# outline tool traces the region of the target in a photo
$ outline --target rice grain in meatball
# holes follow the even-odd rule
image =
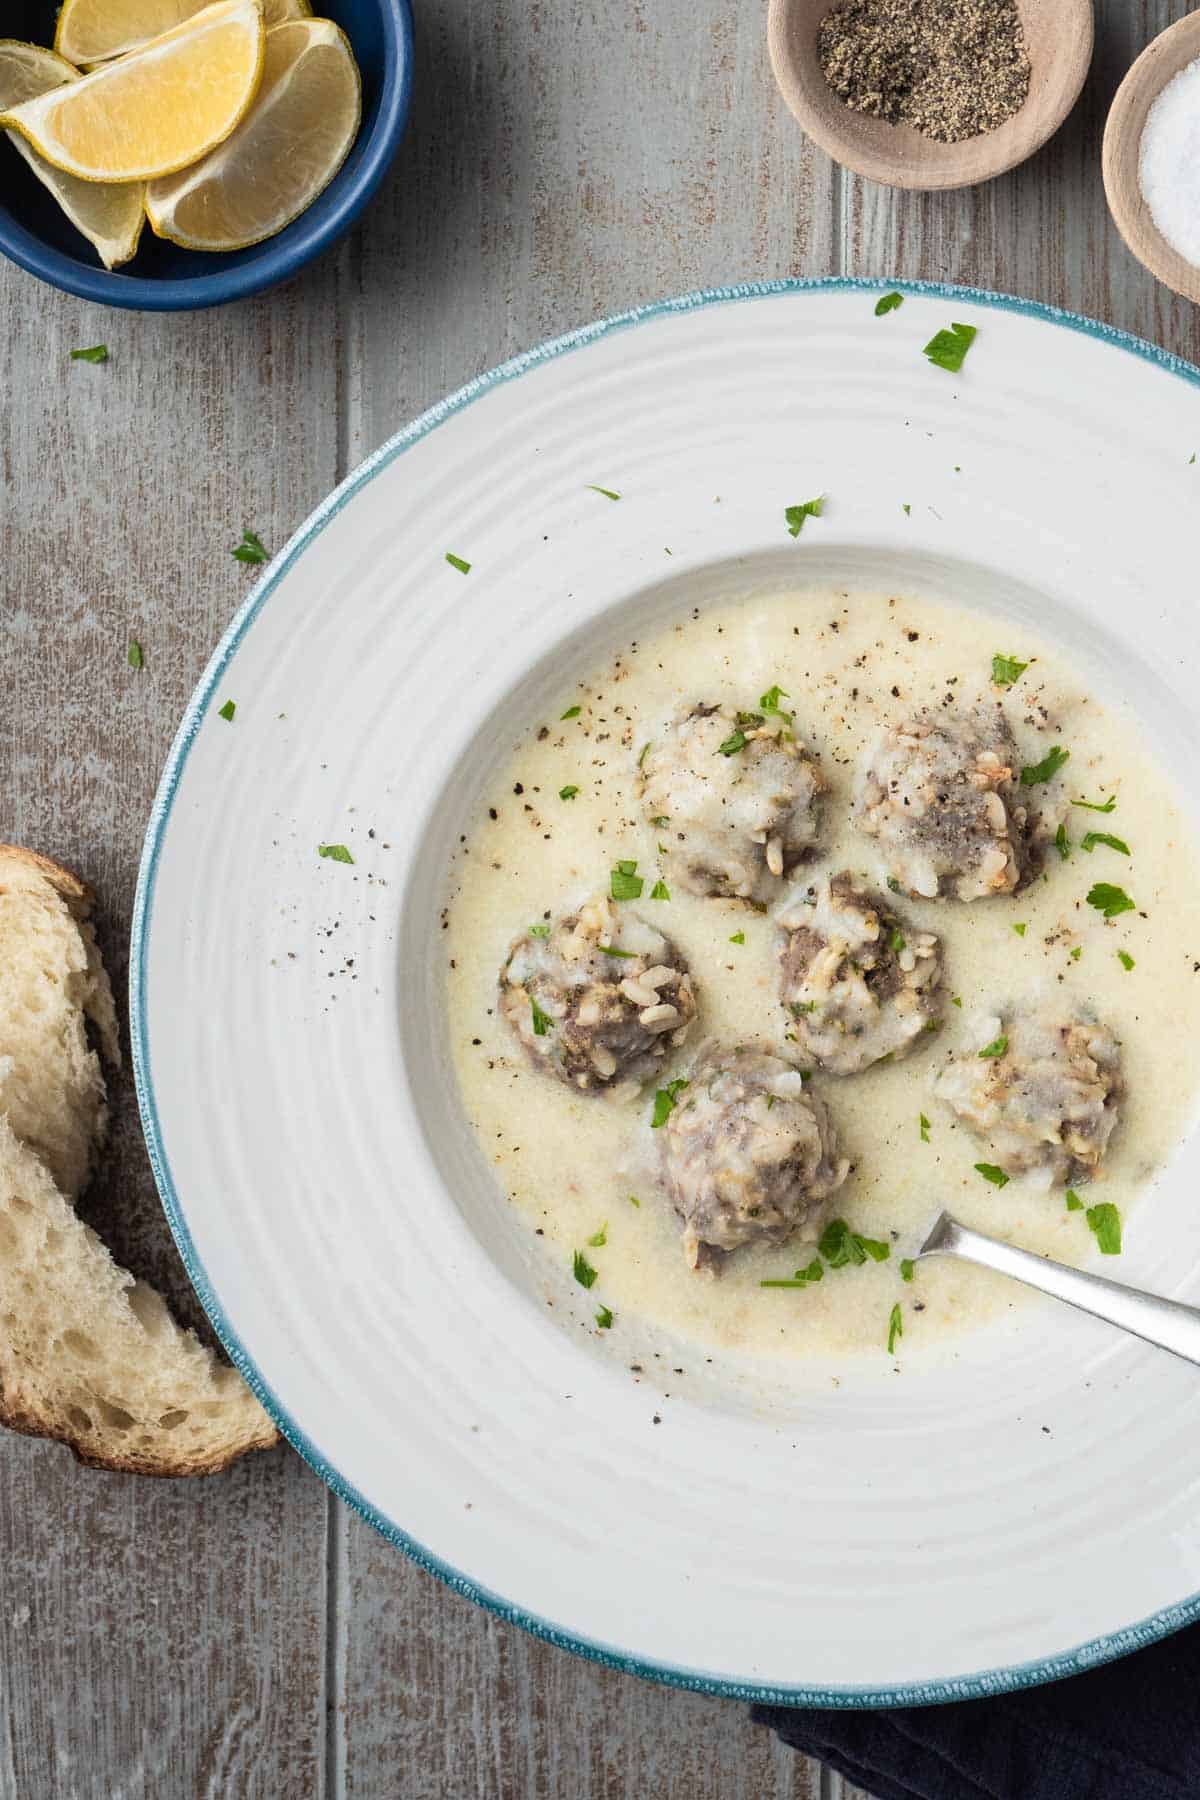
[[[964,711],[923,709],[908,720],[884,729],[868,752],[855,786],[854,821],[863,832],[877,839],[891,882],[915,898],[953,897],[965,901],[1015,893],[1033,873],[1028,809],[1019,783],[1020,756],[1001,708],[984,704]]]
[[[683,1249],[691,1267],[718,1268],[726,1255],[748,1243],[780,1243],[801,1230],[815,1237],[823,1221],[826,1201],[844,1182],[850,1164],[838,1154],[835,1131],[823,1102],[808,1090],[799,1071],[778,1057],[756,1049],[710,1042],[702,1048],[663,1130],[664,1171],[670,1198],[683,1223]]]
[[[817,838],[823,780],[814,759],[795,736],[787,712],[737,713],[724,706],[701,704],[680,711],[644,754],[639,778],[642,806],[665,848],[668,877],[696,894],[763,900],[776,893],[782,880],[812,848]]]
[[[1079,1010],[1052,1004],[980,1021],[976,1046],[955,1056],[938,1077],[933,1090],[988,1148],[988,1158],[1010,1176],[1039,1174],[1047,1186],[1083,1181],[1097,1172],[1118,1119],[1124,1089],[1119,1042],[1108,1028]]]
[[[500,1009],[536,1068],[585,1093],[627,1088],[631,1094],[684,1042],[697,1012],[688,966],[670,939],[631,910],[600,895],[552,923],[535,926],[516,940],[500,975]]]
[[[786,903],[776,916],[784,934],[779,945],[780,990],[798,1060],[836,1075],[852,1075],[885,1058],[902,1058],[919,1042],[930,1042],[930,1027],[940,1019],[942,962],[939,938],[903,923],[884,898],[859,885],[847,870],[824,877]]]

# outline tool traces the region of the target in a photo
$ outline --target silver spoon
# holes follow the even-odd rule
[[[1007,1275],[1194,1363],[1200,1364],[1200,1309],[1135,1289],[1098,1275],[1086,1273],[971,1230],[942,1211],[916,1256],[918,1261],[933,1255],[948,1255]]]

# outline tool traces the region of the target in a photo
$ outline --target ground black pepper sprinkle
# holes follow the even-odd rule
[[[997,128],[1020,109],[1028,94],[1031,69],[1015,0],[840,0],[819,24],[817,53],[831,90],[853,109],[895,124],[905,122],[933,140],[951,144]]]

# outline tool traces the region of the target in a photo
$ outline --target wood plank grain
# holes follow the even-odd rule
[[[100,931],[118,995],[124,990],[128,928],[141,839],[160,768],[187,695],[252,577],[229,553],[245,525],[277,545],[337,477],[336,362],[330,348],[339,272],[333,264],[266,300],[222,312],[159,319],[98,309],[56,294],[6,264],[0,271],[5,350],[0,435],[0,835],[48,851],[90,878],[100,895]],[[2,1435],[0,1447],[0,1795],[13,1800],[320,1794],[324,1770],[325,1560],[326,1495],[316,1478],[284,1450],[257,1458],[207,1483],[152,1482],[79,1470],[60,1448]],[[128,1073],[115,1082],[113,1148],[84,1208],[124,1261],[162,1286],[189,1322],[203,1323],[156,1201]],[[100,367],[70,361],[70,348],[107,341],[111,360]],[[130,635],[145,648],[140,672],[126,663]]]
[[[751,1723],[745,1706],[663,1688],[578,1660],[484,1614],[402,1558],[371,1531],[351,1534],[342,1618],[347,1631],[347,1686],[342,1723],[346,1748],[345,1791],[348,1800],[403,1794],[406,1800],[651,1800],[819,1800],[819,1773]]]

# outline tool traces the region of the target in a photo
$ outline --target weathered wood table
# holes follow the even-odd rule
[[[250,578],[228,552],[247,526],[275,547],[343,475],[411,415],[472,375],[551,334],[649,298],[744,278],[857,271],[983,284],[1079,309],[1200,358],[1198,313],[1158,287],[1126,254],[1107,220],[1098,161],[1103,118],[1119,77],[1152,34],[1190,9],[1184,0],[1101,0],[1096,61],[1081,105],[1050,147],[1014,175],[966,194],[902,196],[846,177],[807,143],[776,97],[765,50],[765,6],[690,0],[554,5],[541,0],[437,0],[423,8],[413,124],[392,176],[357,237],[289,288],[216,313],[158,318],[106,312],[58,295],[6,264],[0,270],[0,833],[76,866],[98,888],[109,965],[121,983],[138,854],[157,775],[185,699]],[[487,1617],[416,1569],[336,1501],[289,1450],[254,1458],[213,1481],[160,1483],[78,1470],[63,1449],[8,1436],[0,1440],[0,1800],[237,1800],[350,1795],[380,1800],[765,1800],[846,1793],[832,1776],[777,1749],[737,1704],[668,1691],[579,1662]],[[116,1144],[87,1210],[126,1261],[164,1286],[192,1322],[202,1323],[160,1216],[127,1077],[116,1086]],[[70,349],[105,340],[112,356],[103,368],[69,361]],[[144,644],[144,669],[126,666],[129,636]]]

